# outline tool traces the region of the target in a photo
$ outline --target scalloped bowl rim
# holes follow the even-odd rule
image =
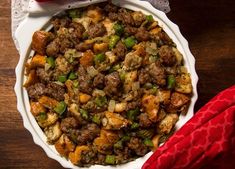
[[[19,49],[20,57],[18,64],[15,70],[16,76],[16,83],[14,88],[17,98],[17,108],[23,118],[23,122],[24,126],[31,134],[35,143],[36,144],[43,148],[47,155],[49,157],[59,162],[63,167],[68,168],[80,169],[81,167],[74,166],[71,162],[60,156],[56,151],[54,147],[46,143],[46,138],[36,121],[30,112],[29,99],[26,90],[22,86],[25,79],[24,72],[24,64],[30,54],[31,41],[31,37],[33,33],[37,30],[44,28],[48,28],[48,22],[54,14],[53,13],[35,18],[35,16],[27,16],[25,20],[21,23],[16,31],[15,35],[19,45]],[[154,8],[149,2],[143,1],[124,0],[120,2],[117,0],[113,0],[113,4],[114,3],[122,7],[128,8],[137,11],[141,11],[145,14],[152,14],[155,20],[156,19],[166,32],[173,40],[176,44],[178,49],[183,55],[185,65],[191,75],[192,82],[193,88],[193,95],[188,111],[186,115],[180,115],[179,120],[176,125],[176,130],[182,127],[193,115],[193,111],[195,103],[198,97],[197,92],[197,87],[198,77],[195,70],[195,59],[189,49],[188,43],[186,39],[182,36],[179,29],[177,25],[170,21],[164,13]],[[112,166],[92,165],[89,169],[115,169],[113,168],[125,169],[129,168],[136,169],[141,167],[144,163],[152,154],[150,151],[148,154],[133,161],[122,165]],[[106,0],[94,0],[87,2],[81,2],[81,7],[94,3],[102,2]]]

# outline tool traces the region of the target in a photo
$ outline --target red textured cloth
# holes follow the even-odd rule
[[[178,131],[162,146],[148,159],[142,167],[142,169],[235,169],[235,85],[220,93],[216,96],[198,111],[192,119],[191,119]]]

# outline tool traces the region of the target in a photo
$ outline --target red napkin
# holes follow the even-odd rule
[[[162,146],[148,159],[142,167],[142,169],[235,169],[235,85],[225,90],[217,95],[197,112],[194,117],[190,120],[178,131]]]

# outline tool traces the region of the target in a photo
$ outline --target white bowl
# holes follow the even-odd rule
[[[17,30],[15,35],[19,45],[20,51],[20,59],[15,71],[16,73],[16,78],[15,91],[17,98],[17,107],[23,119],[24,127],[29,130],[33,137],[34,142],[38,145],[41,146],[49,157],[58,161],[63,167],[67,168],[71,168],[78,169],[79,167],[75,166],[70,162],[64,158],[59,155],[53,146],[47,144],[45,135],[30,112],[30,108],[28,96],[26,90],[22,87],[25,80],[24,71],[24,64],[30,55],[31,49],[31,41],[33,33],[37,30],[44,29],[48,28],[48,23],[51,18],[52,14],[48,14],[47,16],[33,17],[28,16],[20,25]],[[193,115],[193,111],[195,103],[197,99],[197,87],[198,77],[195,71],[195,60],[189,49],[188,43],[184,37],[181,34],[177,25],[173,23],[168,19],[164,13],[156,9],[149,3],[144,1],[128,0],[123,0],[121,1],[115,0],[112,2],[119,6],[130,9],[136,11],[141,11],[145,14],[151,14],[158,21],[160,26],[163,27],[164,31],[169,35],[176,44],[179,51],[183,54],[184,58],[184,62],[186,67],[191,75],[193,88],[193,96],[191,100],[190,106],[186,115],[180,115],[179,120],[176,125],[176,130],[182,127]],[[115,166],[108,166],[94,165],[89,168],[92,169],[112,169],[116,168],[123,169],[129,169],[127,168],[136,169],[140,168],[144,163],[152,154],[152,152],[150,152],[144,156],[126,164],[119,165]],[[92,0],[94,1],[82,2],[82,6],[86,6],[92,3],[102,2],[105,0]]]

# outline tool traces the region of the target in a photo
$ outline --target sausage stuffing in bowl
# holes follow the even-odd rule
[[[196,85],[198,79],[194,67],[194,59],[190,52],[186,41],[179,32],[178,28],[166,18],[164,14],[158,11],[146,2],[133,2],[128,0],[120,2],[106,2],[84,5],[84,7],[64,11],[52,17],[46,16],[38,19],[38,23],[30,17],[20,27],[16,34],[20,47],[21,58],[16,70],[17,80],[15,88],[18,101],[18,108],[23,117],[25,127],[32,133],[35,142],[41,146],[47,152],[48,156],[57,160],[65,167],[73,168],[78,167],[110,168],[117,165],[121,168],[139,168],[154,150],[186,122],[193,114],[193,107],[197,98]],[[27,34],[23,27],[30,23],[37,23],[37,26],[30,28],[30,38],[22,40],[23,34]]]

